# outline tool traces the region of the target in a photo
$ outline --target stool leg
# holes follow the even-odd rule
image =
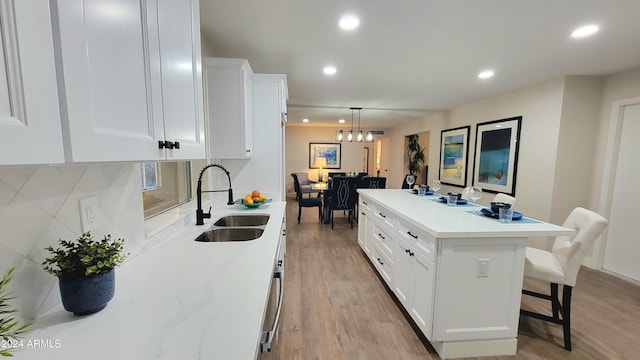
[[[562,321],[563,327],[565,347],[566,350],[571,351],[572,347],[571,346],[570,323],[571,296],[572,292],[572,286],[563,285],[563,300],[562,309],[563,323]]]

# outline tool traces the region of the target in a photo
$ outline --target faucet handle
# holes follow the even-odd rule
[[[210,205],[209,211],[206,213],[203,212],[202,217],[205,218],[211,218],[211,207]]]

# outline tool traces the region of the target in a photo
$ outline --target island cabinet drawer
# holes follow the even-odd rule
[[[389,257],[380,248],[378,244],[374,244],[372,247],[372,260],[378,272],[385,281],[390,288],[393,288],[392,280],[393,278],[393,263]]]
[[[374,205],[372,210],[376,223],[387,228],[390,231],[392,231],[395,225],[395,218],[391,212],[385,208],[379,205]]]
[[[373,237],[377,246],[383,251],[385,252],[387,256],[392,257],[395,248],[395,244],[392,238],[386,230],[382,227],[377,224],[374,224],[373,229]]]
[[[358,207],[359,205],[359,210],[368,213],[371,211],[372,207],[371,203],[369,200],[362,197],[360,197]]]
[[[398,236],[406,240],[410,244],[419,252],[423,254],[426,258],[434,262],[436,261],[436,239],[424,231],[419,229],[415,226],[403,220],[399,220],[396,227]]]

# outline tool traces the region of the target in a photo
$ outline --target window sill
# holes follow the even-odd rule
[[[148,239],[155,237],[161,233],[166,231],[166,235],[170,234],[182,226],[188,221],[190,216],[195,217],[195,213],[197,208],[197,200],[193,200],[186,203],[168,210],[162,213],[145,220],[144,223],[144,227],[145,237]],[[208,208],[210,202],[203,200],[203,208]]]

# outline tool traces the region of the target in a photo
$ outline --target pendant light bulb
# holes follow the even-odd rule
[[[360,130],[359,129],[357,136],[357,140],[358,142],[362,142],[363,140],[363,132]]]
[[[350,130],[347,136],[347,141],[352,142],[353,140],[353,131]]]
[[[373,135],[371,131],[368,131],[366,137],[366,142],[372,142],[373,140]]]
[[[341,130],[340,129],[337,133],[337,141],[342,142],[343,140],[343,131]]]

